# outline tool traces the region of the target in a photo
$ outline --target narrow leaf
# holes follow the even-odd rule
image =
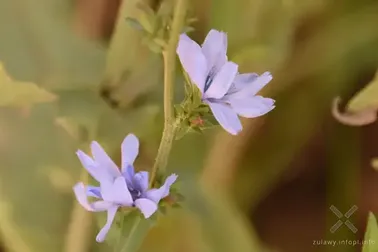
[[[378,70],[373,80],[364,88],[351,99],[347,106],[347,110],[351,111],[356,112],[363,110],[367,108],[373,108],[378,109]]]
[[[377,252],[378,250],[378,228],[377,221],[373,213],[369,213],[367,227],[365,234],[363,247],[362,252]]]
[[[133,18],[128,17],[127,16],[126,21],[129,25],[135,29],[141,31],[145,29],[143,27],[138,20]]]

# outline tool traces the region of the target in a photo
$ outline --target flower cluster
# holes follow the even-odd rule
[[[77,200],[86,210],[94,212],[107,211],[107,221],[104,227],[100,231],[96,238],[98,242],[104,241],[105,237],[109,230],[116,214],[117,210],[122,207],[135,207],[139,209],[145,218],[149,218],[158,208],[158,204],[161,199],[167,197],[171,186],[177,180],[177,175],[173,174],[168,177],[163,185],[157,189],[149,189],[149,173],[145,171],[135,173],[133,165],[139,151],[139,142],[136,136],[129,134],[124,140],[121,146],[122,158],[121,171],[117,166],[96,141],[91,142],[91,150],[93,159],[81,150],[77,151],[77,155],[85,169],[90,173],[92,177],[98,181],[100,185],[99,187],[91,186],[87,186],[80,182],[73,187]],[[88,197],[92,197],[99,200],[92,202],[88,202]]]
[[[272,80],[271,74],[267,71],[260,76],[254,73],[239,74],[238,69],[238,65],[228,60],[227,55],[227,37],[225,33],[214,30],[210,30],[202,46],[200,46],[194,41],[184,34],[180,36],[177,52],[184,70],[187,72],[192,82],[198,87],[201,92],[203,102],[208,104],[215,118],[223,128],[231,134],[236,135],[243,129],[240,121],[238,115],[248,118],[254,118],[266,114],[274,108],[274,100],[256,95],[264,86]]]
[[[183,106],[191,125],[202,127],[204,123],[201,116],[211,110],[213,115],[222,127],[231,134],[236,135],[243,129],[238,116],[250,118],[256,117],[266,114],[274,108],[275,100],[257,95],[260,90],[273,79],[269,71],[259,75],[254,73],[240,74],[238,70],[238,65],[228,60],[227,53],[227,34],[212,29],[201,46],[184,34],[180,35],[177,52],[183,67],[190,79],[189,84],[193,83],[198,89],[194,88],[192,93],[187,94],[190,110]],[[96,237],[97,242],[104,241],[118,210],[124,207],[137,207],[146,219],[157,211],[160,200],[169,195],[171,185],[176,181],[177,175],[173,174],[168,177],[160,188],[149,188],[149,173],[145,171],[135,172],[133,164],[139,152],[139,141],[133,134],[129,134],[123,141],[121,147],[122,159],[121,170],[117,166],[96,141],[91,142],[91,150],[93,158],[87,155],[81,150],[77,151],[77,155],[85,169],[89,172],[92,177],[99,182],[99,186],[93,186],[85,185],[81,182],[76,184],[73,189],[78,201],[86,210],[94,212],[107,211],[107,221]],[[94,201],[89,201],[88,197],[94,198]]]

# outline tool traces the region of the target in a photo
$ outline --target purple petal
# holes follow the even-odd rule
[[[79,159],[83,166],[93,178],[100,182],[101,179],[103,179],[103,177],[101,173],[101,170],[99,170],[96,164],[93,159],[83,152],[84,151],[78,150],[76,153]]]
[[[134,188],[133,181],[133,179],[135,175],[135,171],[133,166],[131,165],[130,164],[127,168],[123,169],[122,176],[124,177],[129,188]]]
[[[99,199],[102,198],[101,194],[100,187],[91,186],[87,186],[86,191],[87,196],[97,198]]]
[[[212,81],[209,87],[206,91],[205,96],[205,98],[210,98],[219,99],[223,97],[227,92],[230,88],[233,82],[238,71],[238,65],[232,62],[229,62],[225,63]]]
[[[203,93],[206,78],[210,70],[207,67],[207,62],[205,56],[203,55],[201,47],[194,41],[189,38],[186,34],[181,34],[179,40],[177,49],[177,53],[184,69],[188,74],[190,78],[197,86]]]
[[[101,192],[104,199],[104,200],[117,204],[125,206],[130,206],[133,204],[133,200],[131,195],[126,184],[125,178],[121,177],[117,177],[119,178],[116,178],[113,184],[102,184],[101,187]]]
[[[266,72],[259,76],[253,73],[251,74],[243,74],[237,75],[234,82],[235,88],[236,89],[234,93],[229,95],[230,98],[237,99],[242,99],[247,97],[251,97],[255,95],[265,86],[271,81],[273,77],[272,76],[269,72]]]
[[[255,73],[248,73],[246,74],[239,74],[235,77],[234,82],[228,93],[234,93],[240,91],[246,87],[250,84],[251,84],[259,78],[259,75]]]
[[[88,201],[87,190],[82,182],[76,184],[73,188],[77,200],[87,211],[96,212],[105,211],[110,207],[112,206],[112,203],[104,201],[99,201],[91,203]]]
[[[149,172],[144,171],[136,173],[133,180],[134,182],[133,184],[135,189],[137,189],[139,191],[143,192],[147,191],[148,187]]]
[[[158,207],[156,203],[149,199],[144,198],[140,198],[135,201],[135,205],[142,213],[146,219],[150,217],[153,213],[155,213]]]
[[[272,110],[275,106],[274,105],[274,100],[269,98],[265,98],[261,96],[254,96],[254,97],[246,99],[240,100],[230,100],[230,104],[232,108],[235,112],[241,116],[248,118],[252,118],[260,116],[265,114]]]
[[[132,166],[135,160],[138,155],[139,149],[139,143],[138,139],[135,135],[131,134],[130,134],[125,137],[125,138],[121,145],[122,161],[122,171],[123,173],[125,169],[127,169],[131,164]]]
[[[224,129],[228,132],[233,135],[237,135],[242,129],[242,126],[240,121],[235,111],[232,110],[231,107],[225,104],[208,102],[209,105],[212,111],[215,118]]]
[[[100,144],[95,141],[94,140],[91,144],[91,148],[92,154],[95,160],[100,166],[100,167],[107,175],[108,176],[112,177],[113,179],[121,175],[121,173],[117,166],[107,154],[104,150],[100,145]]]
[[[116,213],[118,209],[118,206],[112,206],[112,207],[108,209],[107,216],[107,221],[103,228],[101,229],[96,238],[97,243],[98,242],[102,242],[104,241],[107,234],[112,224]]]
[[[204,42],[202,45],[202,51],[205,56],[207,61],[207,65],[208,69],[213,69],[213,71],[218,72],[221,68],[227,61],[227,34],[223,32],[220,32],[216,30],[211,30],[206,37]]]
[[[152,189],[146,192],[145,197],[153,201],[157,204],[158,204],[161,199],[166,197],[169,195],[169,191],[171,186],[176,180],[178,176],[176,174],[172,174],[166,179],[164,184],[158,189]]]

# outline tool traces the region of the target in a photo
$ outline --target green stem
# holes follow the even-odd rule
[[[140,218],[136,218],[134,223],[131,229],[129,234],[127,235],[132,238],[136,232],[137,229],[141,219]],[[121,252],[129,252],[129,244],[127,240],[124,245],[122,247],[120,251]],[[122,232],[121,233],[122,235]]]
[[[176,67],[176,50],[179,38],[185,19],[187,0],[177,0],[176,3],[172,25],[172,28],[167,46],[163,52],[164,68],[164,128],[161,141],[152,171],[151,170],[150,186],[153,185],[158,169],[163,170],[167,167],[168,159],[170,153],[177,128],[174,112],[174,83]]]

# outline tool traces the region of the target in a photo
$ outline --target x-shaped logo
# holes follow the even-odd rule
[[[344,222],[341,220],[340,219],[344,217],[345,217],[348,219],[358,208],[356,205],[352,206],[345,214],[342,214],[336,207],[332,205],[330,208],[330,209],[339,219],[330,229],[331,233],[337,232],[336,231],[344,224],[354,233],[358,232],[357,231],[357,228],[348,220],[347,220]]]

